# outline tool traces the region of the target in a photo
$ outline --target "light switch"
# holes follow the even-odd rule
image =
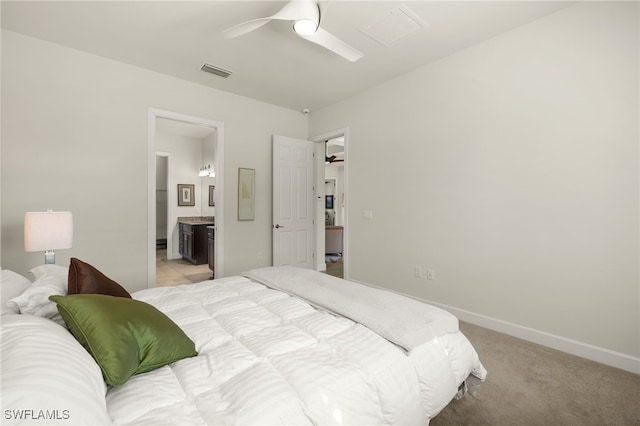
[[[364,210],[363,213],[363,218],[367,220],[372,220],[373,218],[373,212],[370,210]]]

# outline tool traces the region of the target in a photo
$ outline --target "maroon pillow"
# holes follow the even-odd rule
[[[68,279],[68,294],[101,294],[119,297],[131,298],[131,295],[121,286],[116,282],[110,279],[90,264],[83,262],[76,258],[71,258]]]

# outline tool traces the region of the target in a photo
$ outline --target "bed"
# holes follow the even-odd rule
[[[471,344],[458,329],[457,319],[446,311],[406,297],[312,271],[286,267],[256,269],[239,275],[188,285],[155,288],[132,293],[131,300],[104,294],[83,295],[82,303],[105,300],[147,306],[162,313],[193,345],[180,359],[171,358],[163,365],[148,365],[122,378],[109,377],[103,365],[114,360],[89,355],[86,342],[77,335],[65,294],[65,268],[44,274],[13,300],[13,312],[4,312],[2,319],[2,407],[5,424],[42,424],[43,419],[55,424],[120,424],[124,425],[167,424],[193,425],[220,424],[426,424],[453,399],[475,392],[487,374]],[[151,346],[136,349],[138,359],[182,345],[163,338]],[[127,312],[113,316],[114,308],[107,308],[107,316],[91,326],[115,328],[121,319],[125,330],[132,322],[123,320]],[[117,339],[116,352],[128,345]],[[82,314],[92,317],[97,310],[91,308]],[[158,328],[161,334],[169,328],[164,325]],[[116,368],[125,363],[118,357]]]

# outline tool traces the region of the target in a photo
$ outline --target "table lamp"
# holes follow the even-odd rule
[[[72,247],[73,233],[73,220],[71,212],[56,212],[49,210],[46,212],[26,212],[24,219],[24,243],[26,252],[45,251],[45,264],[55,264],[55,249],[68,249]]]

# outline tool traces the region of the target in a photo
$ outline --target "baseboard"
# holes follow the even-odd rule
[[[640,375],[640,358],[633,357],[628,355],[545,332],[494,318],[450,306],[413,296],[404,294],[406,296],[414,298],[441,308],[451,313],[463,321],[492,330],[548,347],[567,353]],[[372,285],[362,282],[358,282],[365,285]],[[389,289],[373,286],[385,290]]]
[[[429,303],[451,312],[461,320],[486,328],[558,350],[567,353],[594,361],[640,375],[640,358],[633,357],[628,355],[556,335],[482,315],[433,302],[427,301]]]
[[[326,271],[326,263],[322,262],[324,263],[318,263],[316,267],[316,270],[322,272],[322,271]]]

